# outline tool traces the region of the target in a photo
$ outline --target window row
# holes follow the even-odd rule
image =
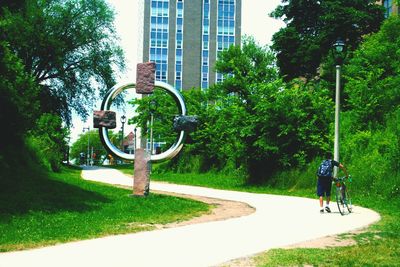
[[[151,3],[151,15],[153,16],[168,17],[169,11],[169,1],[167,0],[152,0]]]
[[[153,39],[168,39],[168,33],[162,32],[151,31],[150,38]]]
[[[150,47],[159,48],[167,48],[168,46],[168,40],[164,39],[151,39],[150,42]]]
[[[152,8],[151,11],[151,16],[166,17],[170,16],[169,15],[169,10],[167,9],[161,8],[163,9],[157,8]]]
[[[155,16],[151,16],[151,24],[168,24],[169,20],[169,18],[167,17],[161,17]]]
[[[150,48],[150,54],[159,55],[168,55],[168,49],[166,48]]]
[[[220,42],[222,43],[218,43],[217,48],[218,51],[226,50],[227,49],[232,45],[235,43],[227,42]]]
[[[167,55],[151,54],[150,55],[150,60],[151,62],[155,62],[157,64],[164,64],[162,63],[167,64],[168,57]]]
[[[155,76],[156,80],[160,81],[167,82],[167,71],[156,71]]]
[[[229,5],[230,4],[235,4],[235,0],[219,0],[218,3],[219,4]]]
[[[163,32],[168,32],[169,30],[169,25],[167,24],[152,24],[149,26],[151,26],[150,30],[152,31]]]
[[[224,5],[222,4],[218,4],[218,8],[221,12],[228,13],[232,13],[232,15],[235,11],[235,5],[233,4]]]

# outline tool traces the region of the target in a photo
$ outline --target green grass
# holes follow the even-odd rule
[[[177,173],[167,172],[157,173],[157,164],[153,164],[153,168],[154,172],[151,175],[151,180],[178,184],[199,186],[218,189],[258,193],[281,194],[297,196],[299,195],[313,198],[315,195],[315,188],[309,189],[305,188],[299,189],[300,188],[284,190],[275,188],[268,184],[252,185],[247,184],[244,178],[231,175],[222,174],[217,172],[197,173]],[[107,166],[120,171],[131,176],[133,173],[133,165],[123,164],[125,165],[119,165]]]
[[[255,185],[250,185],[246,183],[245,179],[236,176],[210,172],[208,173],[193,174],[191,173],[156,173],[152,174],[152,180],[173,183],[206,187],[218,189],[238,191],[246,192],[275,194],[296,196],[300,195],[305,197],[309,197],[313,198],[315,195],[315,189],[298,189],[294,190],[292,189],[284,190],[277,188],[275,188],[267,184]]]
[[[129,197],[130,191],[97,183],[84,181],[80,177],[81,171],[77,169],[66,168],[60,173],[27,173],[22,177],[0,177],[0,251],[19,250],[70,241],[86,239],[117,234],[137,232],[154,228],[152,224],[164,224],[172,222],[185,220],[209,211],[209,206],[200,202],[168,196],[153,194],[145,198]]]
[[[387,200],[386,198],[369,196],[365,198],[359,192],[352,197],[355,204],[376,210],[382,216],[382,220],[368,228],[367,231],[356,236],[357,245],[348,247],[343,247],[323,249],[274,249],[262,254],[254,259],[258,266],[371,266],[400,266],[400,199],[395,199]],[[232,176],[215,173],[192,174],[190,173],[153,173],[152,180],[162,181],[180,184],[202,186],[213,188],[260,193],[287,195],[315,198],[315,187],[309,188],[292,186],[288,189],[281,188],[279,190],[268,185],[248,186],[243,179]]]

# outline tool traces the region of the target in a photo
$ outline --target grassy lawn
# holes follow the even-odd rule
[[[80,177],[81,170],[69,168],[64,168],[61,173],[42,174],[27,173],[25,177],[8,177],[8,179],[1,179],[0,198],[0,251],[20,250],[30,248],[65,242],[92,238],[115,234],[130,233],[146,230],[153,228],[152,224],[164,224],[172,222],[185,220],[209,211],[209,206],[203,203],[185,199],[162,195],[152,194],[146,198],[135,198],[129,197],[130,191],[83,180]]]
[[[206,187],[218,189],[228,190],[257,193],[280,194],[309,197],[314,198],[315,196],[315,190],[314,188],[307,190],[304,189],[288,190],[277,189],[267,185],[248,185],[243,178],[211,172],[203,173],[169,173],[159,173],[155,172],[151,174],[151,180],[186,185],[190,185]],[[119,170],[124,173],[129,175],[133,175],[133,166],[126,164],[124,165],[118,165],[108,166],[111,168]],[[157,168],[157,164],[153,164],[153,169]]]
[[[389,201],[385,199],[369,197],[367,198],[360,197],[359,194],[354,199],[355,204],[375,210],[381,214],[382,220],[376,224],[368,228],[366,232],[356,236],[357,245],[347,247],[343,247],[322,249],[273,249],[255,257],[254,260],[258,266],[400,266],[400,199],[393,199]],[[195,174],[163,173],[159,174],[155,173],[152,176],[152,180],[164,181],[174,183],[201,186],[222,189],[260,193],[268,193],[286,195],[291,195],[315,198],[315,188],[305,189],[299,190],[294,188],[289,190],[272,188],[266,185],[254,186],[245,185],[245,181],[239,178],[213,173]]]

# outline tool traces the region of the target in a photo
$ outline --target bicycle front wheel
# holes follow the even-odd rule
[[[344,190],[345,198],[345,203],[348,213],[351,213],[352,211],[352,203],[351,198],[347,187],[346,185]]]
[[[338,207],[338,209],[341,215],[345,215],[351,212],[352,210],[352,206],[350,196],[347,189],[345,185],[341,185],[336,187],[336,200]]]

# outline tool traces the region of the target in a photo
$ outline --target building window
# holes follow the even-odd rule
[[[210,21],[210,1],[208,0],[203,0],[203,6],[202,27],[202,62],[201,81],[202,79],[201,87],[203,90],[208,88],[209,84],[209,68],[207,67],[209,64],[209,43]]]
[[[156,80],[160,81],[167,82],[168,64],[168,42],[169,20],[169,0],[151,0],[150,19],[150,42],[149,57],[151,61],[156,63]]]
[[[182,0],[178,0],[176,3],[176,31],[175,36],[176,34],[175,53],[175,88],[178,90],[182,90],[182,73],[183,51],[183,34],[184,26],[183,28],[184,22],[184,1]]]
[[[217,21],[217,56],[220,51],[227,49],[231,46],[235,44],[235,34],[236,0],[218,0]],[[217,72],[216,77],[217,83],[223,81],[223,76]]]

